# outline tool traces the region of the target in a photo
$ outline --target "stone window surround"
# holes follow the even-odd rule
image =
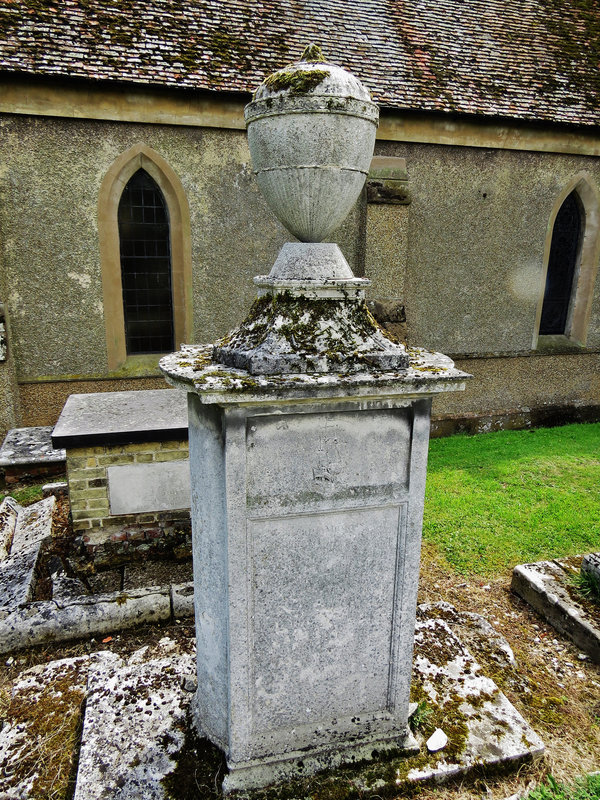
[[[128,360],[126,350],[117,210],[122,193],[132,175],[142,167],[152,177],[161,190],[168,206],[171,243],[172,278],[175,339],[176,346],[190,339],[192,330],[192,283],[190,218],[188,202],[182,184],[173,170],[159,154],[141,142],[119,156],[108,170],[100,188],[98,207],[98,225],[106,336],[108,371],[116,370]]]
[[[580,172],[566,184],[556,198],[549,218],[544,251],[544,268],[541,283],[541,290],[538,302],[532,348],[545,351],[547,345],[559,345],[558,339],[562,340],[565,345],[573,347],[585,347],[589,320],[600,251],[600,196],[591,176],[586,172]],[[575,190],[583,209],[583,237],[573,282],[573,287],[564,336],[547,336],[538,334],[542,311],[553,230],[556,217],[564,201]]]

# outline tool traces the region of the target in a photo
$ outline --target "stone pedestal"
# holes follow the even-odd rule
[[[197,729],[225,750],[230,771],[224,790],[254,787],[350,761],[375,758],[383,749],[416,749],[407,724],[431,396],[438,392],[464,388],[464,376],[446,357],[421,351],[412,353],[411,367],[397,372],[364,372],[352,375],[253,375],[209,362],[210,348],[188,347],[160,362],[168,381],[188,390],[198,676],[195,715]]]

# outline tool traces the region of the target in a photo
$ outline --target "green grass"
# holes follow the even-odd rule
[[[49,481],[45,481],[44,483],[28,485],[27,486],[12,490],[0,490],[0,503],[8,495],[14,498],[21,506],[27,506],[42,499],[43,498],[42,487]]]
[[[586,776],[578,780],[572,785],[560,783],[550,776],[545,784],[540,785],[526,796],[525,800],[600,800],[600,774]]]
[[[432,542],[458,572],[491,577],[522,563],[600,550],[600,424],[580,424],[548,429],[508,431],[470,436],[459,436],[431,440],[423,533],[425,541]]]

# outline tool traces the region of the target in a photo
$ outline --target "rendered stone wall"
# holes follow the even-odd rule
[[[111,446],[92,446],[68,449],[67,454],[67,470],[74,531],[85,531],[94,536],[94,542],[98,542],[110,535],[104,529],[137,524],[150,528],[154,525],[163,525],[181,520],[189,520],[188,510],[157,511],[135,514],[111,515],[107,470],[111,466],[170,462],[188,460],[188,441],[171,440],[160,442],[149,442]],[[96,529],[95,535],[90,529]]]
[[[499,353],[521,355],[531,352],[538,302],[543,289],[544,250],[550,216],[557,196],[575,175],[585,170],[600,188],[600,158],[571,155],[404,143],[377,142],[376,154],[405,157],[410,195],[407,256],[404,279],[409,342],[451,354],[486,356]],[[600,280],[596,281],[586,348],[600,350]],[[398,208],[398,232],[402,231],[402,206]],[[569,385],[562,385],[565,399],[570,396]],[[391,237],[395,235],[393,227],[388,225]]]
[[[98,378],[107,376],[107,367],[97,219],[99,190],[104,177],[116,158],[140,141],[166,159],[181,181],[189,203],[193,276],[193,341],[211,341],[224,334],[244,317],[256,293],[251,279],[258,273],[269,271],[283,242],[290,238],[262,200],[252,172],[244,131],[223,131],[215,129],[5,115],[0,118],[0,162],[6,166],[0,174],[0,228],[8,294],[6,301],[12,320],[12,343],[19,381],[56,378]],[[355,210],[338,238],[352,268],[362,271],[357,233],[360,229]],[[126,365],[114,378],[133,377]],[[159,375],[155,366],[145,374]]]
[[[165,158],[180,178],[190,206],[193,285],[194,342],[214,340],[242,320],[255,294],[252,277],[269,270],[286,235],[257,192],[243,130],[3,115],[0,125],[0,260],[7,290],[4,299],[11,322],[9,347],[18,385],[18,398],[9,393],[16,382],[0,364],[0,406],[7,410],[6,425],[54,424],[68,393],[162,386],[155,362],[130,360],[114,374],[107,369],[97,221],[98,190],[114,159],[141,141]],[[497,412],[543,402],[549,392],[555,405],[586,402],[592,391],[591,356],[600,352],[600,280],[596,280],[587,344],[575,372],[569,371],[575,361],[562,354],[534,355],[548,360],[548,368],[528,367],[542,282],[544,249],[551,210],[558,194],[573,176],[584,170],[600,185],[600,158],[579,155],[378,141],[376,154],[406,158],[408,205],[367,205],[365,192],[336,237],[356,275],[374,279],[369,297],[405,306],[409,343],[476,360],[460,364],[475,375],[464,398],[467,413]],[[520,376],[508,398],[505,382],[515,370]],[[518,364],[496,363],[498,354],[520,359]],[[456,408],[434,408],[434,413],[456,414]]]

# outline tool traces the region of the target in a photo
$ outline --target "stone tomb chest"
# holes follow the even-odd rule
[[[178,392],[159,390],[133,391],[72,395],[68,399],[52,434],[53,446],[66,448],[68,483],[74,530],[91,534],[90,529],[95,529],[95,536],[103,537],[103,531],[126,525],[166,523],[189,519],[190,493],[187,411],[184,397]]]

